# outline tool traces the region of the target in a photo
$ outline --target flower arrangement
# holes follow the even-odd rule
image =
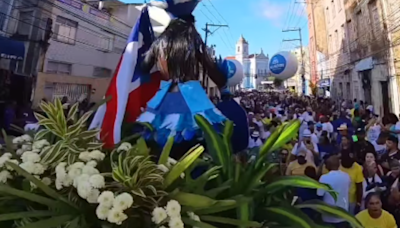
[[[123,141],[110,151],[102,148],[102,143],[96,137],[99,130],[87,130],[86,122],[91,113],[84,114],[81,118],[77,118],[77,103],[65,116],[60,100],[53,103],[41,103],[45,115],[36,114],[42,129],[33,135],[24,135],[12,139],[4,134],[6,145],[1,149],[0,158],[0,227],[46,228],[108,228],[119,227],[142,228],[167,228],[202,227],[206,228],[243,227],[280,227],[294,224],[298,227],[317,227],[315,223],[309,219],[301,212],[299,208],[310,208],[323,212],[333,213],[345,218],[356,227],[360,227],[356,219],[342,210],[318,203],[305,203],[297,207],[290,205],[291,199],[288,192],[292,187],[323,188],[330,192],[328,187],[306,178],[288,178],[268,179],[267,176],[275,166],[264,161],[270,150],[278,148],[298,129],[297,123],[293,123],[281,128],[267,141],[256,160],[247,164],[238,163],[230,153],[229,139],[232,129],[232,122],[227,122],[222,134],[216,133],[200,115],[196,120],[203,130],[212,160],[204,159],[204,146],[198,145],[189,150],[178,162],[169,157],[174,139],[169,139],[157,161],[150,154],[150,149],[143,138],[136,138],[129,142]],[[208,169],[197,178],[192,178],[191,172],[198,164],[206,165]],[[251,211],[263,211],[265,216],[257,216]]]

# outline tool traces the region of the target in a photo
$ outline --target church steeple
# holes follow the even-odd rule
[[[236,58],[239,59],[247,58],[248,56],[248,43],[245,38],[241,35],[236,45]]]

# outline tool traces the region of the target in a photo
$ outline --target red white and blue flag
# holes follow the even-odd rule
[[[150,21],[147,7],[144,7],[139,18],[128,39],[126,47],[116,68],[108,89],[105,96],[107,98],[111,98],[107,103],[102,105],[97,111],[90,126],[90,129],[101,128],[100,137],[105,144],[105,146],[109,148],[120,142],[121,138],[121,130],[123,122],[135,122],[141,112],[141,108],[146,107],[147,102],[156,94],[160,86],[160,75],[158,71],[150,74],[143,73],[141,69],[141,64],[144,58],[144,54],[148,51],[154,39],[154,35]]]

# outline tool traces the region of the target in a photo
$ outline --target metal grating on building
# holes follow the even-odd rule
[[[56,83],[50,83],[46,85],[46,89],[51,91],[46,95],[50,95],[52,100],[66,96],[68,97],[68,102],[71,103],[75,103],[81,101],[85,98],[90,98],[91,91],[91,87],[90,85],[78,84]]]

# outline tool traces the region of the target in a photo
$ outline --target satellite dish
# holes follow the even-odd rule
[[[272,75],[276,78],[281,80],[285,80],[294,76],[297,72],[298,66],[298,62],[297,58],[293,53],[285,51],[281,52],[279,52],[271,57],[270,63],[269,65],[269,69]]]

